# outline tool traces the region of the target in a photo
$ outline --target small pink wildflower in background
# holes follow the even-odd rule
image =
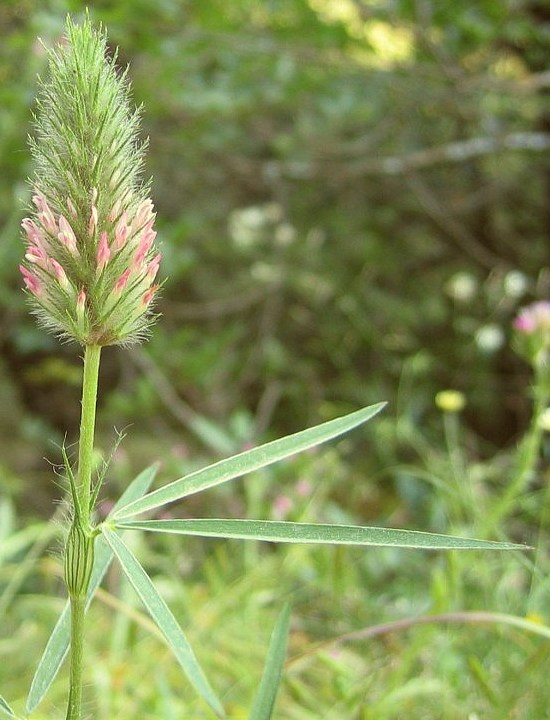
[[[285,495],[278,495],[275,499],[272,508],[272,517],[276,520],[283,520],[288,517],[294,506],[292,499]]]
[[[526,334],[532,334],[538,331],[550,331],[550,302],[546,301],[538,301],[522,309],[513,322],[514,328],[519,332]]]
[[[188,459],[190,454],[188,446],[184,443],[178,443],[172,446],[171,451],[173,457],[179,459]]]
[[[523,308],[512,322],[513,326],[516,331],[514,341],[515,349],[532,365],[547,374],[550,366],[549,360],[550,354],[550,301],[537,301]]]
[[[310,481],[305,479],[302,479],[297,482],[296,487],[296,493],[299,497],[304,498],[309,497],[313,491],[313,487]]]

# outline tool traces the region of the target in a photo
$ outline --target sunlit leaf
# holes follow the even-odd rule
[[[134,516],[148,510],[154,509],[259,469],[334,438],[369,420],[384,407],[386,403],[378,403],[350,414],[251,449],[192,473],[152,492],[136,501],[129,503],[113,514],[117,519]]]
[[[258,540],[276,542],[376,546],[388,546],[434,550],[443,549],[523,550],[527,547],[513,543],[478,540],[425,532],[379,527],[301,523],[279,521],[236,519],[164,519],[166,520],[120,521],[115,525],[121,529],[133,529],[176,534],[210,537]]]
[[[187,639],[174,616],[160,595],[149,577],[134,555],[124,543],[118,534],[110,530],[107,526],[103,526],[103,534],[119,562],[128,579],[139,597],[164,636],[168,645],[183,669],[188,679],[200,696],[206,701],[219,717],[225,717],[222,705],[208,682]]]

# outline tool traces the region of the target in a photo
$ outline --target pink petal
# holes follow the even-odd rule
[[[126,224],[127,220],[127,216],[126,211],[123,211],[115,230],[115,235],[114,246],[116,250],[120,250],[125,244],[130,232],[130,226]]]
[[[103,231],[101,234],[96,253],[97,267],[99,271],[106,265],[110,258],[111,254],[108,243],[108,236],[106,231]]]
[[[85,306],[86,300],[86,294],[83,288],[81,288],[78,294],[77,299],[77,312],[83,312]]]
[[[153,282],[158,272],[161,259],[161,253],[158,253],[149,263],[147,267],[147,275],[149,282]]]
[[[23,277],[25,285],[30,292],[37,296],[39,296],[42,292],[42,285],[37,277],[31,272],[23,265],[19,265],[19,269]]]
[[[38,246],[43,247],[44,243],[44,239],[42,234],[37,226],[32,219],[28,218],[23,219],[21,224],[27,236],[27,239],[33,244]]]
[[[62,286],[66,288],[70,285],[66,274],[63,268],[58,261],[50,257],[49,264],[56,278]]]
[[[143,295],[142,298],[142,302],[146,307],[150,303],[153,297],[159,288],[159,284],[151,286]]]
[[[123,273],[116,282],[114,288],[115,292],[121,292],[125,287],[128,281],[129,277],[131,273],[131,268],[127,268]]]
[[[58,234],[58,238],[63,245],[74,255],[78,255],[78,251],[77,247],[76,238],[71,226],[67,220],[63,215],[60,215],[59,220],[59,227],[60,231]]]
[[[135,229],[139,229],[146,225],[149,221],[154,220],[153,205],[152,200],[148,198],[140,204],[137,210],[133,225],[134,225]]]

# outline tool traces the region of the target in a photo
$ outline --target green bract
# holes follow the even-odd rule
[[[141,339],[154,318],[151,312],[152,301],[159,286],[154,283],[161,258],[154,248],[155,237],[153,204],[148,197],[148,185],[141,180],[145,144],[138,140],[139,111],[131,108],[126,74],[119,76],[115,68],[116,55],[112,58],[106,57],[106,35],[93,29],[88,19],[79,27],[68,19],[66,35],[62,44],[49,52],[49,81],[42,81],[35,124],[36,136],[29,143],[37,166],[32,181],[34,210],[22,223],[27,242],[25,261],[20,267],[31,302],[41,323],[58,334],[84,344],[101,345],[128,343]]]
[[[70,596],[81,597],[86,595],[90,580],[94,562],[94,537],[86,532],[78,523],[73,523],[69,532],[65,548],[64,559],[64,570],[65,580]]]

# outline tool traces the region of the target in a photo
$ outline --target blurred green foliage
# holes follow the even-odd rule
[[[508,322],[520,304],[550,291],[548,213],[550,125],[548,73],[550,10],[545,2],[489,0],[443,3],[432,0],[238,0],[228,3],[217,0],[102,0],[90,7],[91,17],[107,26],[112,47],[119,46],[121,65],[128,63],[136,104],[144,104],[144,131],[150,138],[147,173],[151,173],[167,280],[160,308],[164,317],[144,349],[105,352],[100,417],[105,431],[132,423],[128,452],[152,451],[145,462],[162,452],[174,463],[191,448],[223,455],[270,432],[282,434],[340,412],[383,399],[390,400],[390,412],[437,435],[441,431],[433,396],[448,386],[462,391],[467,398],[466,419],[478,454],[512,443],[526,422],[528,371],[508,348]],[[26,142],[36,90],[36,73],[44,70],[44,49],[60,39],[66,12],[81,16],[87,3],[74,0],[6,0],[0,8],[0,289],[1,337],[0,394],[12,398],[3,404],[3,464],[22,473],[46,478],[42,455],[56,456],[47,439],[73,438],[78,416],[78,348],[61,347],[34,326],[23,301],[17,267],[22,250],[18,227],[29,195],[25,180],[31,169]],[[388,432],[384,443],[368,450],[373,468],[407,460],[409,451],[396,432]]]

